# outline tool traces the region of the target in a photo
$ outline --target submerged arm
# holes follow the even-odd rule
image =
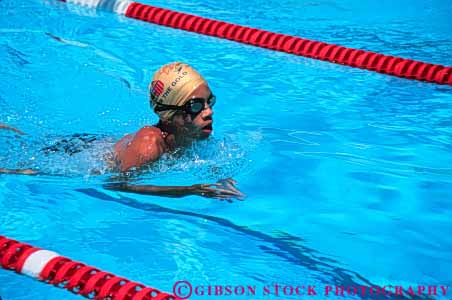
[[[233,198],[241,200],[246,196],[235,187],[236,182],[232,179],[225,179],[213,184],[196,184],[189,186],[165,186],[143,185],[131,185],[125,182],[115,183],[111,183],[104,185],[104,188],[112,190],[131,193],[169,197],[178,198],[193,195],[204,196],[202,197],[212,198],[231,201],[229,200]]]
[[[0,123],[0,129],[3,129],[13,131],[17,133],[22,135],[25,134],[24,132],[20,131],[20,130],[9,126],[3,123]]]
[[[242,199],[246,196],[234,186],[237,183],[232,179],[225,179],[213,184],[196,184],[189,186],[166,186],[144,185],[131,185],[126,182],[110,183],[102,185],[105,189],[124,192],[148,195],[160,196],[178,198],[192,195],[196,195],[208,198],[214,198],[231,202],[232,199],[244,200]],[[30,169],[10,169],[0,168],[0,174],[32,175],[39,175],[40,172]]]
[[[0,174],[12,174],[29,175],[38,175],[39,173],[40,172],[30,169],[10,169],[0,168]]]

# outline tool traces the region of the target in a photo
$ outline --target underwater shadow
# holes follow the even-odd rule
[[[250,228],[246,226],[241,226],[222,218],[198,213],[172,209],[153,204],[139,202],[135,199],[121,195],[119,199],[110,196],[102,192],[92,188],[75,190],[89,196],[102,200],[118,203],[137,209],[145,211],[151,211],[154,213],[160,213],[187,216],[195,218],[206,219],[219,225],[263,241],[270,244],[279,250],[279,251],[263,246],[259,246],[263,251],[278,256],[286,261],[319,273],[323,276],[316,276],[318,280],[326,285],[341,286],[364,286],[368,289],[374,286],[378,286],[365,278],[356,272],[333,265],[340,263],[330,258],[324,257],[317,251],[301,244],[304,241],[300,238],[286,233],[279,233],[280,237],[276,237]],[[360,295],[361,299],[371,300],[378,299],[395,299],[399,300],[406,299],[432,299],[428,297],[398,295],[380,295],[370,296],[365,297]],[[325,281],[325,277],[331,278],[330,282]],[[361,280],[358,283],[357,279]]]

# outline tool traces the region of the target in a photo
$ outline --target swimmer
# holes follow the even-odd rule
[[[25,134],[21,131],[15,128],[9,126],[3,123],[0,123],[0,129],[3,129],[12,131],[17,133],[21,135],[23,135]]]
[[[113,162],[116,170],[122,174],[137,170],[156,161],[165,153],[170,153],[176,149],[185,147],[197,140],[207,139],[211,134],[213,129],[213,112],[212,108],[217,99],[210,89],[207,82],[194,68],[187,64],[178,62],[165,65],[156,71],[149,86],[149,96],[150,106],[160,119],[155,126],[145,126],[133,134],[129,134],[120,139],[113,147]],[[107,189],[133,193],[171,197],[180,197],[195,195],[229,201],[236,199],[242,200],[245,196],[235,186],[237,182],[229,178],[210,184],[196,184],[189,186],[165,186],[143,185],[132,185],[126,182],[112,183],[103,186]],[[0,168],[0,173],[36,175],[40,172],[29,169],[22,169],[16,170]],[[15,130],[5,125],[5,129]]]

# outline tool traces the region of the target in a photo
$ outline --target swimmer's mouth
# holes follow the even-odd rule
[[[201,128],[203,129],[200,129],[204,132],[208,133],[212,132],[213,128],[213,127],[212,123],[209,124]]]

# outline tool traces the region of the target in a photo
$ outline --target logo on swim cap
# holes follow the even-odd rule
[[[182,65],[181,65],[175,67],[175,73],[176,71],[179,75],[181,71],[182,71],[183,67]]]
[[[172,64],[166,65],[162,67],[159,71],[160,76],[162,74],[170,75],[170,71],[172,71],[179,74],[183,68],[183,65],[180,63],[174,63]]]
[[[151,86],[151,96],[155,97],[159,97],[163,92],[164,88],[164,83],[160,80],[156,80],[158,81],[152,81]]]

